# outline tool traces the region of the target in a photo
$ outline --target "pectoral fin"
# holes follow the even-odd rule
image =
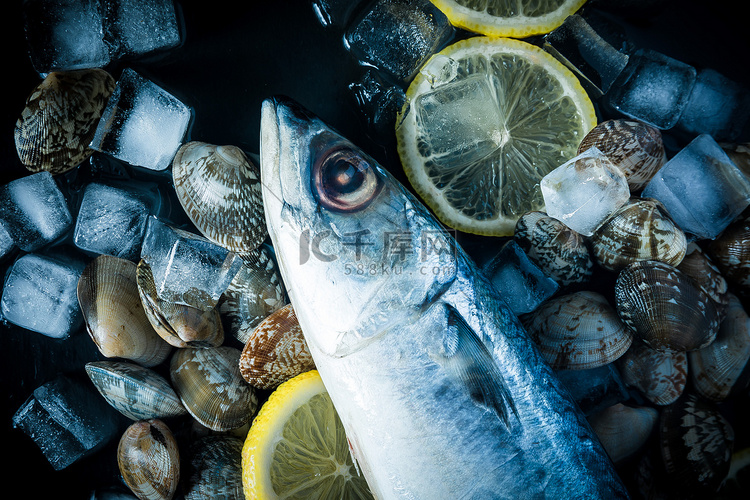
[[[439,360],[455,383],[464,388],[476,403],[495,413],[507,429],[511,429],[511,415],[517,416],[515,407],[502,375],[487,347],[477,334],[466,322],[463,318],[452,306],[446,305],[447,315],[447,327],[443,342],[443,347]]]

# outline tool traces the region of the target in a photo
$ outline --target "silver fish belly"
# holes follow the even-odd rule
[[[267,223],[287,290],[317,367],[346,430],[354,457],[375,496],[382,499],[627,498],[627,493],[596,436],[515,317],[475,265],[424,206],[370,157],[301,106],[283,97],[263,102],[261,124],[261,175]]]

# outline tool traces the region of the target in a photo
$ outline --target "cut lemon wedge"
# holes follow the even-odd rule
[[[301,374],[278,386],[263,405],[251,426],[242,449],[242,465],[243,487],[246,499],[373,499],[365,480],[357,472],[352,461],[343,427],[317,371],[313,370]]]
[[[433,4],[441,10],[453,25],[474,32],[486,35],[519,38],[524,38],[534,35],[548,33],[562,24],[566,17],[574,13],[587,1],[585,0],[431,0]]]
[[[477,36],[450,45],[429,59],[408,87],[405,104],[397,117],[396,132],[398,151],[405,173],[415,190],[441,221],[451,228],[470,233],[494,236],[512,236],[516,221],[525,212],[545,208],[538,182],[549,172],[575,156],[581,140],[597,123],[594,107],[575,75],[550,55],[534,45],[513,39]]]

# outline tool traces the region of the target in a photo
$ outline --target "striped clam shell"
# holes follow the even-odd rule
[[[139,499],[170,499],[174,497],[180,478],[180,456],[177,441],[168,426],[158,418],[144,421],[139,421],[130,425],[123,434],[118,444],[117,453],[117,460],[121,476],[127,485]]]
[[[613,462],[617,463],[633,455],[643,447],[655,428],[658,418],[658,411],[650,407],[632,407],[619,403],[595,414],[588,418],[590,424]]]
[[[257,248],[267,237],[267,232],[262,200],[259,168],[249,160],[243,151],[235,146],[218,146],[193,140],[181,146],[174,158],[172,168],[173,181],[179,201],[193,223],[206,238],[232,251],[243,253]]]
[[[230,435],[208,435],[197,440],[191,445],[190,468],[190,475],[187,481],[185,500],[194,500],[215,498],[244,500],[242,480],[241,454],[244,440]]]
[[[49,73],[28,98],[24,109],[15,126],[14,133],[16,148],[20,159],[27,169],[34,172],[45,170],[53,174],[62,173],[78,166],[94,152],[89,148],[102,112],[115,87],[115,82],[112,76],[102,69],[95,68],[73,71]]]
[[[144,312],[139,295],[136,276],[136,265],[132,261],[107,255],[101,255],[88,264],[82,273],[77,286],[77,295],[88,333],[104,357],[112,358],[116,357],[131,360],[145,366],[155,366],[166,360],[172,349],[157,333]]]
[[[175,351],[170,364],[170,377],[174,388],[188,412],[201,424],[215,431],[227,431],[241,427],[250,421],[258,406],[258,400],[255,389],[244,380],[239,369],[240,350],[230,346],[179,349]]]
[[[618,271],[630,263],[642,260],[655,260],[676,266],[683,260],[687,249],[687,240],[683,231],[673,222],[660,202],[654,199],[640,198],[631,198],[628,202],[615,212],[595,233],[591,238],[592,252],[599,266],[612,271]]]
[[[744,296],[750,292],[750,216],[740,216],[737,220],[733,221],[718,237],[707,245],[706,252],[719,269],[729,284],[737,288],[739,293]]]
[[[714,303],[693,280],[673,266],[658,261],[638,261],[624,268],[618,275],[615,285],[616,308],[624,322],[635,332],[637,337],[654,349],[688,351],[704,347],[713,341],[719,329],[719,313]]]
[[[634,341],[628,350],[616,363],[623,381],[627,386],[636,388],[651,402],[656,405],[665,405],[670,404],[677,400],[683,393],[688,380],[688,361],[686,353],[682,351],[658,351],[649,347],[640,341]]]
[[[179,398],[167,380],[154,371],[134,363],[119,361],[98,361],[85,364],[86,373],[97,389],[107,402],[125,416],[133,420],[141,420],[169,418],[183,415],[187,413]]]
[[[532,211],[524,214],[518,219],[514,231],[514,239],[534,263],[546,274],[551,277],[562,286],[587,282],[593,274],[593,261],[583,236],[571,229],[562,222],[539,211]]]
[[[553,298],[543,304],[533,312],[525,316],[523,320],[528,332],[539,348],[544,358],[549,362],[553,369],[574,369],[579,370],[593,368],[607,364],[615,360],[625,353],[631,344],[633,337],[631,332],[622,322],[614,309],[603,295],[592,291],[579,291]]]
[[[622,171],[626,178],[631,191],[635,192],[643,188],[649,182],[656,172],[667,160],[661,132],[656,128],[639,121],[623,119],[613,119],[602,122],[592,129],[584,138],[579,146],[578,155],[592,147],[596,147],[601,151]]]
[[[688,246],[685,258],[676,266],[678,270],[684,273],[694,280],[701,288],[715,303],[720,313],[720,317],[723,317],[729,301],[728,283],[716,265],[712,260],[695,242],[691,242]]]
[[[314,369],[314,363],[300,326],[291,304],[288,304],[264,319],[252,332],[242,352],[239,364],[243,378],[252,385],[260,389],[273,389],[283,382],[301,373]]]

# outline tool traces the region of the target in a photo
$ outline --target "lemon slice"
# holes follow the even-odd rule
[[[523,38],[534,35],[548,33],[562,24],[566,17],[574,13],[584,4],[586,0],[431,0],[433,4],[441,10],[453,25],[474,32],[486,35],[519,38]]]
[[[396,129],[398,152],[406,175],[415,190],[441,221],[451,228],[480,235],[510,236],[519,216],[530,210],[543,210],[544,204],[539,185],[542,177],[574,156],[582,139],[597,121],[593,105],[574,74],[550,55],[534,45],[513,39],[476,36],[448,46],[427,61],[408,88],[404,105],[397,118]]]
[[[365,480],[357,472],[352,462],[344,429],[317,371],[313,370],[301,374],[278,386],[264,404],[252,424],[245,441],[242,452],[242,465],[243,487],[246,499],[305,499],[316,498],[347,499],[373,499]]]

